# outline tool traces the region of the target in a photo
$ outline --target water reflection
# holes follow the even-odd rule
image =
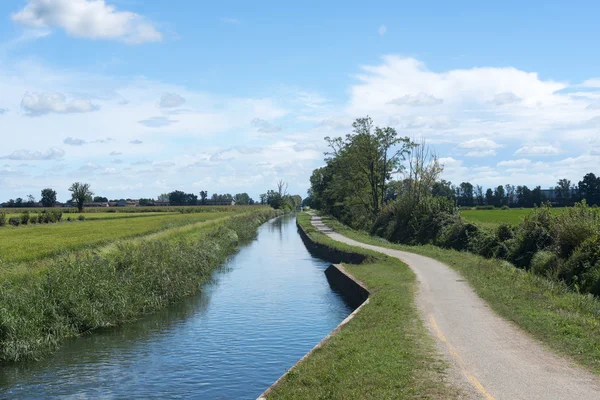
[[[228,261],[226,268],[215,273],[213,282],[204,285],[200,294],[159,313],[120,328],[105,330],[92,335],[68,341],[59,352],[42,362],[3,368],[0,374],[0,398],[42,398],[63,397],[86,398],[160,398],[168,397],[201,398],[255,398],[348,315],[352,310],[330,286],[322,272],[329,264],[309,254],[296,231],[294,216],[288,216],[270,221],[261,227],[256,239],[244,247]]]

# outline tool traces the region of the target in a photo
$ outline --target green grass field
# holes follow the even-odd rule
[[[461,215],[468,221],[485,228],[493,228],[500,224],[506,224],[515,225],[521,222],[525,216],[531,213],[533,209],[518,209],[514,209],[504,210],[500,209],[490,210],[462,210]],[[551,209],[553,213],[560,213],[563,208],[555,208]]]
[[[120,239],[144,235],[171,228],[229,216],[236,213],[232,211],[224,212],[172,213],[122,214],[101,213],[93,215],[100,217],[86,221],[63,222],[59,223],[0,228],[0,263],[29,262],[56,254],[62,251],[70,251],[93,247],[118,241]],[[93,214],[86,214],[86,218]]]
[[[164,215],[181,215],[181,213],[171,211],[173,212],[163,212],[159,213],[155,212],[146,212],[132,213],[122,212],[118,213],[110,212],[104,212],[84,213],[85,220],[101,220],[114,219],[135,218],[151,216]],[[80,214],[65,213],[63,216],[64,223],[69,217],[73,220],[76,220]],[[12,217],[20,217],[22,213],[14,213],[12,210],[11,213],[6,215],[7,220]],[[29,212],[31,216],[36,216],[40,214],[39,212]]]

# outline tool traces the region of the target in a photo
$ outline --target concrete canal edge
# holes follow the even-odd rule
[[[335,335],[359,313],[365,305],[369,304],[369,297],[370,293],[363,284],[346,271],[342,265],[338,264],[332,264],[326,269],[325,274],[331,285],[337,288],[353,307],[358,307],[339,324],[323,339],[298,361],[283,375],[257,398],[257,400],[266,400],[268,396],[273,390],[284,378],[300,364],[310,357],[312,353],[324,345],[329,339]],[[314,242],[306,233],[300,225],[298,225],[299,231],[307,247],[314,244],[315,248],[322,247],[328,249],[330,255],[346,257],[350,257],[355,256],[354,261],[358,260],[362,261],[365,257],[361,255],[330,249],[323,245]],[[322,256],[326,259],[331,259],[331,257]]]

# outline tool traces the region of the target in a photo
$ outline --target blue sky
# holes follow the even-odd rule
[[[247,192],[256,197],[282,178],[290,182],[290,191],[305,194],[311,170],[323,164],[324,136],[346,134],[354,118],[370,114],[377,124],[394,126],[402,136],[424,137],[445,163],[444,177],[456,183],[466,180],[488,187],[508,183],[549,186],[562,176],[576,181],[600,165],[600,53],[598,49],[600,5],[593,1],[549,2],[450,2],[434,1],[402,4],[398,2],[308,2],[287,6],[278,3],[114,0],[8,0],[0,3],[0,200],[34,194],[48,186],[56,188],[64,201],[71,181],[89,181],[96,193],[110,197],[153,197],[170,190],[222,192]]]

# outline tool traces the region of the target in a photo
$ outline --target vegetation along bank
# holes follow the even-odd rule
[[[98,251],[95,247],[73,254],[68,252],[45,259],[42,268],[36,268],[16,274],[0,273],[0,362],[10,362],[39,358],[59,347],[61,339],[75,336],[100,328],[119,325],[161,308],[180,298],[196,293],[202,283],[210,279],[212,271],[234,252],[239,243],[253,238],[259,225],[282,212],[264,206],[208,223],[200,223],[173,229],[176,234],[169,235],[169,230],[134,240],[114,241],[108,250]],[[0,267],[8,271],[12,264],[3,262]]]
[[[438,357],[431,339],[418,316],[415,301],[416,279],[411,270],[402,262],[378,253],[350,246],[334,241],[313,228],[308,214],[300,213],[297,221],[312,241],[321,247],[329,247],[331,255],[355,253],[365,260],[358,264],[344,264],[345,269],[366,286],[371,293],[370,300],[352,320],[283,378],[268,394],[268,398],[279,399],[329,398],[334,397],[339,398],[453,398],[460,394],[445,381],[444,364]]]

